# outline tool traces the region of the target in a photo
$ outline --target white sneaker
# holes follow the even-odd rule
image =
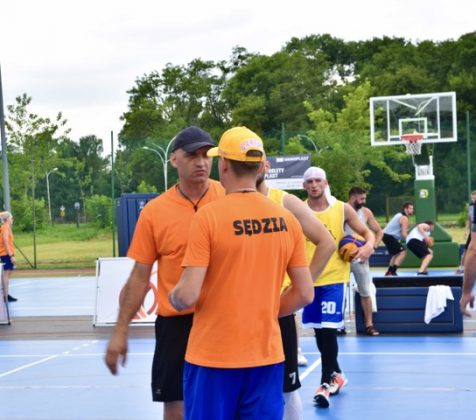
[[[304,355],[301,350],[301,348],[298,348],[298,366],[306,366],[308,365],[308,361],[306,357]]]

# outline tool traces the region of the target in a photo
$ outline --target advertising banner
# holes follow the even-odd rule
[[[302,184],[303,173],[310,167],[310,154],[302,154],[300,155],[272,156],[267,157],[271,167],[269,172],[266,176],[266,183],[268,186],[285,190],[303,189]]]

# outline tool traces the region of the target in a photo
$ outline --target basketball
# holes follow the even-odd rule
[[[430,248],[432,248],[434,244],[434,239],[431,237],[427,237],[426,240],[427,246]]]
[[[352,235],[347,235],[343,237],[339,243],[338,250],[340,255],[343,260],[347,262],[351,262],[354,256],[355,251],[366,243],[363,238]]]

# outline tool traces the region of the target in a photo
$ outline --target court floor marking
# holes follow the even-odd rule
[[[321,363],[321,358],[319,357],[312,365],[305,369],[305,371],[301,374],[299,374],[299,379],[302,380],[303,380],[318,367]],[[305,353],[308,354],[310,353]]]
[[[51,355],[39,360],[27,364],[5,372],[0,374],[0,378],[2,378],[18,372],[29,368],[49,361],[57,358],[61,356],[70,356],[73,351],[77,351],[81,349],[81,348],[85,348],[89,346],[98,342],[98,340],[93,340],[89,342],[81,344],[80,346],[76,346],[68,350],[63,351],[63,352]]]

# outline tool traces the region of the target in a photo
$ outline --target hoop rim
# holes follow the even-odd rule
[[[409,134],[404,134],[400,136],[401,141],[405,141],[411,143],[416,143],[420,141],[424,138],[424,135],[419,133],[413,133]]]

